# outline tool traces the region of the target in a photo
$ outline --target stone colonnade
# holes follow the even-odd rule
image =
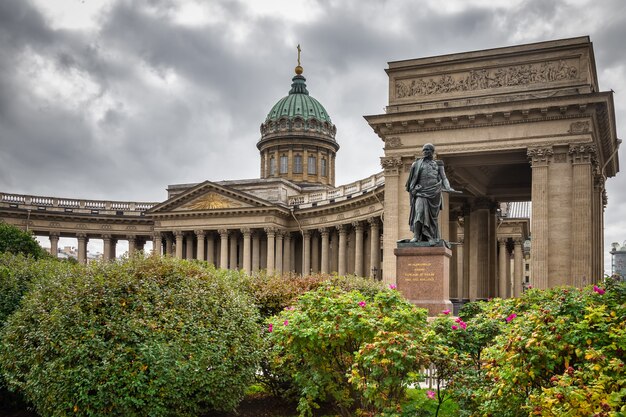
[[[497,211],[498,204],[486,199],[478,199],[472,204],[466,204],[462,210],[453,213],[448,227],[449,241],[458,243],[453,245],[450,273],[450,299],[464,301],[472,301],[497,297],[504,298],[519,297],[522,292],[524,277],[524,266],[523,237],[497,237],[498,220]]]
[[[102,239],[103,243],[103,259],[108,260],[116,259],[117,253],[117,244],[119,240],[128,240],[128,253],[131,255],[138,251],[143,251],[145,243],[149,240],[147,236],[133,235],[120,235],[108,234],[96,235],[80,232],[75,234],[77,241],[77,258],[80,263],[87,263],[87,246],[90,239]],[[50,242],[50,253],[56,257],[58,252],[60,233],[55,231],[50,231],[48,234]]]
[[[155,234],[154,239],[158,253],[173,256],[182,259],[195,259],[204,260],[224,269],[242,269],[247,272],[266,269],[268,273],[327,273],[336,272],[340,275],[351,274],[381,278],[381,243],[382,223],[379,217],[373,217],[366,220],[312,229],[306,229],[295,231],[276,227],[254,228],[224,228],[216,230],[188,230],[162,231]]]

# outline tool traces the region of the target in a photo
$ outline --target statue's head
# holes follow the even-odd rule
[[[422,149],[424,157],[432,157],[434,153],[435,149],[434,145],[430,143],[425,143],[427,144],[424,144]]]

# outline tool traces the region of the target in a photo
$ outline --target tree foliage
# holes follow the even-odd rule
[[[21,254],[31,256],[35,258],[40,258],[45,257],[47,253],[38,243],[31,233],[26,232],[15,226],[0,222],[0,253],[5,252],[16,254]]]

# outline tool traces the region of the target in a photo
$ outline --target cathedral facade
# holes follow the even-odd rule
[[[463,193],[446,197],[439,221],[443,238],[453,243],[450,277],[450,297],[459,301],[519,295],[525,284],[543,288],[564,284],[584,285],[602,278],[603,213],[605,202],[604,181],[619,171],[612,93],[598,90],[592,43],[585,37],[389,63],[389,102],[384,114],[365,117],[385,145],[381,171],[354,183],[335,186],[335,160],[340,147],[335,138],[337,130],[325,108],[309,94],[301,65],[297,65],[289,93],[272,107],[260,128],[259,150],[260,174],[257,179],[170,185],[164,202],[122,202],[0,193],[0,220],[23,227],[49,239],[54,254],[60,237],[76,237],[80,262],[85,262],[88,239],[103,239],[105,259],[116,258],[116,241],[127,240],[130,253],[142,249],[146,241],[152,240],[156,254],[208,261],[221,268],[242,269],[248,272],[264,269],[271,273],[324,273],[353,274],[396,283],[394,248],[398,239],[411,237],[408,225],[408,196],[404,189],[408,171],[424,143],[435,143],[438,158],[444,161],[452,186]]]

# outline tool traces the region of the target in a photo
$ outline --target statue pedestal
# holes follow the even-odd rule
[[[447,309],[452,310],[453,306],[449,298],[449,279],[451,250],[444,246],[413,246],[406,244],[400,244],[394,251],[396,258],[397,288],[409,301],[419,307],[427,309],[429,316],[435,316]]]

